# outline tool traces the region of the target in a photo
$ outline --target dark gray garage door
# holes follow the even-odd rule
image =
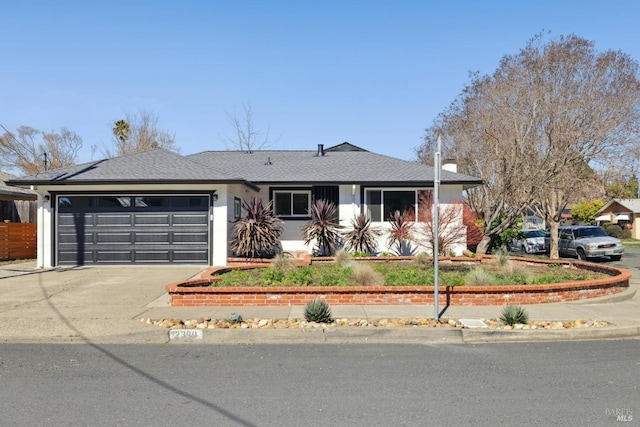
[[[209,260],[209,217],[210,195],[179,196],[172,195],[57,195],[56,231],[57,263],[80,265],[84,264],[177,263],[198,263],[207,264]]]

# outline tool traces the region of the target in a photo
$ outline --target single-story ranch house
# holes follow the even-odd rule
[[[234,219],[241,215],[241,201],[257,196],[265,202],[273,200],[275,212],[283,221],[282,249],[286,251],[314,251],[304,244],[300,228],[308,218],[309,206],[317,199],[328,199],[337,205],[340,223],[348,227],[355,216],[363,211],[381,229],[390,227],[385,221],[394,210],[417,209],[419,191],[434,188],[434,167],[373,153],[347,143],[326,149],[320,144],[317,150],[297,151],[207,151],[185,156],[161,149],[87,163],[10,180],[9,185],[33,189],[38,193],[38,267],[49,267],[57,265],[183,263],[223,266],[232,255],[229,244]],[[440,175],[440,200],[442,204],[461,199],[463,190],[481,184],[480,179],[444,169]],[[387,251],[386,236],[379,237],[380,251]],[[461,253],[465,244],[464,240],[455,250]]]

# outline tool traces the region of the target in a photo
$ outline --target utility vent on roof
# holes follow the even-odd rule
[[[324,146],[323,144],[318,144],[317,155],[318,157],[323,156],[325,155]]]
[[[270,157],[268,157],[267,162],[266,161],[265,165],[272,165],[272,163],[270,159]]]

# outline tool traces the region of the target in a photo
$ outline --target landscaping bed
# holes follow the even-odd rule
[[[375,261],[383,266],[378,268],[377,274],[386,268],[394,271],[398,281],[385,283],[387,275],[381,274],[375,278],[381,282],[374,285],[340,279],[340,271],[331,266],[321,267],[331,273],[336,283],[323,286],[313,282],[313,270],[300,270],[300,264],[311,264],[297,260],[297,267],[291,267],[291,273],[303,278],[305,285],[296,284],[293,280],[286,281],[288,272],[276,273],[264,269],[267,264],[240,264],[228,267],[208,269],[198,279],[166,285],[171,306],[273,306],[304,305],[313,299],[322,299],[333,305],[379,305],[434,304],[433,280],[429,283],[426,265],[421,269],[415,267],[411,273],[399,273],[395,266],[385,268],[383,264],[416,263],[414,259],[407,257],[374,257],[351,260],[353,268],[360,263]],[[506,275],[498,256],[485,256],[476,258],[460,257],[445,258],[441,260],[439,269],[442,273],[439,289],[439,305],[479,305],[532,304],[573,301],[609,295],[624,291],[629,285],[630,272],[603,264],[524,258],[511,258],[514,274]],[[467,274],[478,269],[496,272],[503,282],[468,285],[465,279]],[[238,280],[222,286],[221,273],[244,277],[248,282]],[[406,275],[414,275],[425,284],[405,284]],[[536,274],[524,274],[524,270],[513,265],[525,266]],[[313,262],[329,264],[327,259]],[[233,271],[240,270],[242,274]]]

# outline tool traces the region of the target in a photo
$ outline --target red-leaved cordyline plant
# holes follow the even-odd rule
[[[242,201],[242,209],[245,214],[244,216],[233,221],[233,226],[231,238],[231,249],[235,251],[238,255],[250,258],[254,258],[274,255],[278,250],[283,229],[281,225],[283,221],[273,214],[272,202],[264,205],[261,198],[253,197],[250,202]]]
[[[411,251],[410,244],[412,240],[411,230],[413,225],[413,221],[414,213],[411,211],[406,211],[402,212],[395,210],[389,219],[391,227],[387,239],[387,243],[390,248],[394,248],[397,255],[405,255],[406,253]]]
[[[351,222],[352,230],[343,234],[347,250],[371,254],[375,253],[377,249],[377,237],[381,235],[381,231],[377,229],[372,228],[370,219],[365,214],[361,213],[354,218]]]
[[[439,205],[438,228],[438,251],[440,255],[448,255],[456,244],[464,244],[466,241],[466,228],[463,222],[463,203],[457,199],[448,203]],[[435,246],[434,219],[433,210],[433,197],[431,191],[419,193],[419,200],[418,215],[419,221],[413,228],[414,242],[432,253]]]
[[[339,230],[344,227],[338,223],[336,207],[334,203],[323,199],[318,199],[312,205],[310,211],[310,220],[302,227],[304,242],[307,246],[311,241],[316,240],[318,252],[320,256],[328,256],[335,252],[336,245],[340,238],[340,234]]]

